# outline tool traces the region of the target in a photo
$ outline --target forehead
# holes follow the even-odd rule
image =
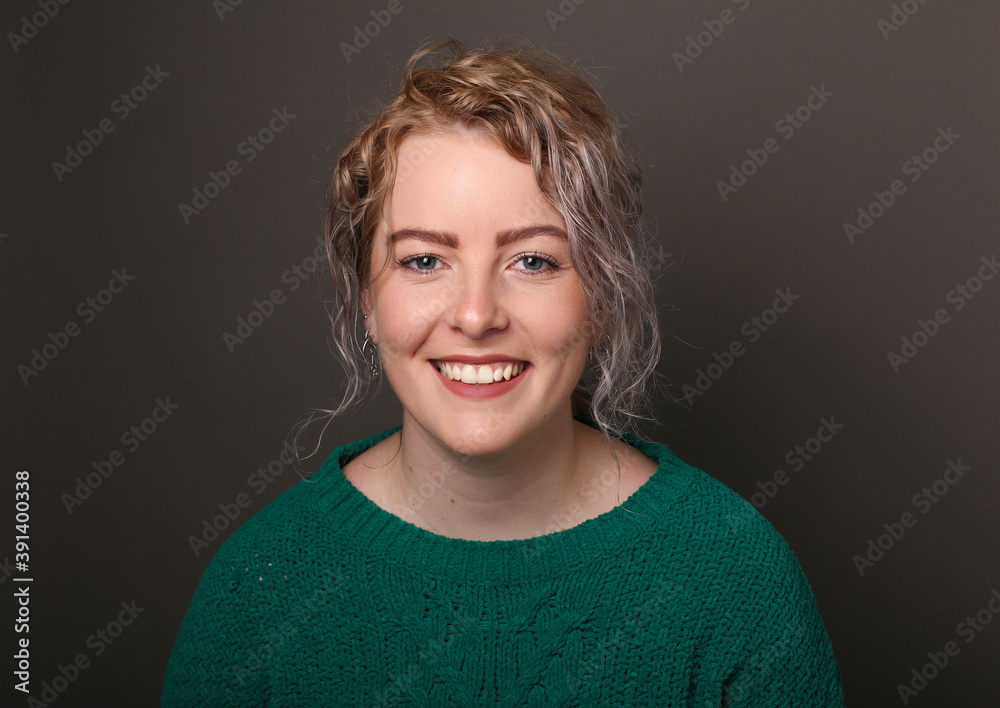
[[[411,134],[402,140],[397,151],[397,167],[395,181],[384,205],[383,216],[387,227],[423,226],[440,228],[457,227],[454,222],[474,222],[484,227],[515,226],[544,219],[564,225],[559,213],[544,196],[538,186],[531,166],[518,160],[506,152],[497,140],[483,131],[457,126],[439,132]]]

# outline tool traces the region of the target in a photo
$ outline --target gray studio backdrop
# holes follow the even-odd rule
[[[688,2],[266,2],[98,3],[16,0],[0,9],[3,145],[0,223],[4,397],[1,569],[4,705],[154,705],[178,627],[203,569],[233,529],[320,465],[335,446],[396,425],[401,410],[388,389],[307,442],[320,449],[297,470],[287,463],[288,434],[301,415],[339,400],[344,378],[329,350],[328,289],[312,258],[322,234],[323,191],[337,152],[373,100],[388,96],[409,54],[423,42],[453,36],[471,44],[512,35],[540,42],[591,69],[632,128],[642,161],[664,336],[661,389],[647,433],[750,499],[788,540],[812,584],[840,665],[850,706],[999,705],[998,461],[997,6],[992,1],[810,2],[747,0]],[[19,638],[29,638],[30,701],[13,687]]]

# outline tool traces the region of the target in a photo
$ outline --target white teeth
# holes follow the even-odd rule
[[[437,362],[438,369],[448,380],[459,381],[468,384],[485,385],[515,378],[524,370],[524,364],[511,362],[504,364],[474,366],[469,364],[463,364],[456,362]]]

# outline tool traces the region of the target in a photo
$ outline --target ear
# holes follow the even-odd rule
[[[592,348],[596,346],[599,342],[603,340],[604,336],[603,332],[599,331],[596,325],[593,316],[586,323],[590,336],[589,347]]]
[[[373,343],[377,343],[377,325],[376,321],[374,303],[370,288],[366,288],[361,291],[360,298],[361,309],[363,314],[368,318],[364,322],[371,334]]]

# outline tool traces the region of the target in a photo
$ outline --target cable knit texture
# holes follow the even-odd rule
[[[457,706],[653,706],[715,708],[721,706],[811,708],[843,706],[841,679],[812,591],[792,551],[776,530],[747,502],[726,486],[680,460],[664,446],[626,435],[627,442],[660,464],[655,474],[620,507],[572,527],[528,540],[483,542],[448,538],[419,528],[378,507],[344,477],[341,466],[399,428],[336,449],[314,476],[294,486],[244,524],[220,549],[202,577],[171,656],[162,693],[164,706]]]

